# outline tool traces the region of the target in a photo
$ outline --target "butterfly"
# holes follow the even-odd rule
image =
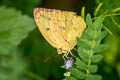
[[[49,43],[55,48],[57,48],[58,55],[59,54],[64,53],[64,56],[68,55],[77,43],[76,39],[77,37],[80,38],[83,32],[86,27],[86,24],[84,20],[81,16],[77,16],[76,13],[68,11],[64,11],[52,9],[40,8],[35,8],[33,14],[34,14],[34,18],[37,25],[40,31],[44,37],[48,42]]]

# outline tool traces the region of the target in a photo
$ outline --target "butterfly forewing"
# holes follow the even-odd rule
[[[47,15],[44,10],[45,9],[35,8],[34,11],[34,18],[37,25],[40,31],[44,37],[52,46],[56,48],[57,46],[58,48],[59,44],[57,44],[56,40],[53,38],[50,30],[50,20],[49,22],[50,18],[50,14],[49,16],[47,12]]]

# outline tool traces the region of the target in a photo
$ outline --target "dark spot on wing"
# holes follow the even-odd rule
[[[69,44],[70,44],[68,40],[64,40]]]
[[[51,19],[52,18],[48,18],[49,22]]]
[[[66,42],[68,41],[66,40],[65,40]]]
[[[51,28],[46,28],[47,31],[51,30],[49,29]]]
[[[61,29],[64,30],[64,26],[60,26]]]

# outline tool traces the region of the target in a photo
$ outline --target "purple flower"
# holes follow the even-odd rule
[[[73,60],[66,60],[65,63],[65,68],[68,69],[71,67],[72,67]]]

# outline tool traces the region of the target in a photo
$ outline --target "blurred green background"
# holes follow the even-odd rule
[[[0,0],[0,80],[61,80],[65,77],[64,76],[65,69],[62,69],[60,66],[64,64],[64,62],[62,58],[62,55],[58,55],[55,48],[48,44],[39,31],[34,21],[33,16],[33,9],[36,7],[42,7],[55,9],[71,11],[77,12],[79,16],[80,15],[82,6],[83,7],[84,5],[86,9],[86,14],[90,12],[92,16],[94,14],[93,13],[98,4],[101,2],[103,3],[102,7],[100,8],[99,15],[108,11],[106,10],[111,11],[116,8],[120,8],[120,0]],[[99,74],[103,76],[103,80],[120,80],[120,14],[119,16],[107,17],[104,22],[105,26],[110,30],[112,34],[108,34],[108,35],[102,42],[109,45],[109,48],[105,51],[101,53],[104,57],[102,61],[98,64],[99,66],[98,74]]]

